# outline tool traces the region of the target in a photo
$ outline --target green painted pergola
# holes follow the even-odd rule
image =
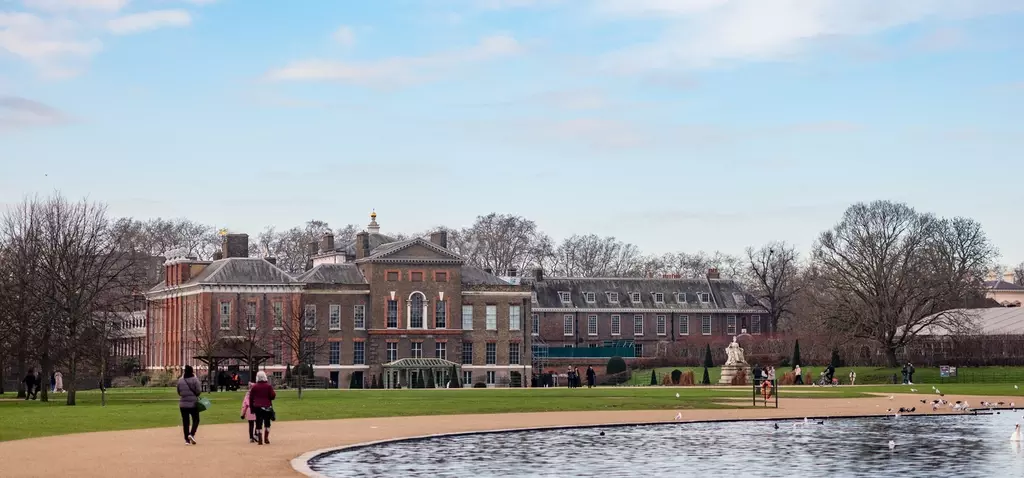
[[[447,376],[454,365],[458,374],[461,370],[460,364],[437,358],[404,358],[383,365],[385,382],[385,388],[390,389],[400,386],[410,387],[412,383],[412,373],[419,375],[430,373],[436,376],[439,371],[442,377]],[[439,386],[448,381],[434,380]],[[448,377],[449,381],[453,377]]]

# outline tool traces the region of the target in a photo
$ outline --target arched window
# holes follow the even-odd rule
[[[424,318],[426,315],[426,309],[425,296],[419,292],[412,292],[408,303],[409,329],[421,329],[426,328]]]

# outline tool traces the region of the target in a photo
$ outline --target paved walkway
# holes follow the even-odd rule
[[[69,476],[84,477],[106,477],[117,476],[150,477],[213,476],[227,478],[301,476],[291,468],[290,460],[310,451],[370,441],[444,433],[535,427],[661,422],[674,420],[678,410],[652,411],[561,412],[545,413],[376,418],[318,421],[287,421],[274,423],[269,447],[248,444],[246,423],[201,426],[197,438],[198,446],[184,446],[180,427],[127,431],[88,433],[4,442],[0,443],[0,476],[5,478]],[[800,418],[808,416],[849,416],[883,414],[890,408],[909,407],[925,408],[918,400],[935,398],[930,395],[897,395],[892,401],[887,397],[850,399],[785,399],[780,402],[780,408],[748,409],[682,410],[682,421],[721,419]],[[972,396],[967,398],[975,407],[982,400],[1012,402],[1014,397],[990,397]],[[947,396],[948,401],[963,400],[964,397]]]

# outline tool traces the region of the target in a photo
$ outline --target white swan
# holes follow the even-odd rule
[[[1010,441],[1017,442],[1018,442],[1022,441],[1021,437],[1021,433],[1020,424],[1016,424],[1015,429],[1013,433],[1010,438]]]
[[[888,442],[888,446],[890,450],[893,450],[895,448],[896,444],[893,440],[891,440]]]

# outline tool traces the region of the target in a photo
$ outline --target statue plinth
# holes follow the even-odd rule
[[[752,376],[750,366],[745,363],[735,363],[733,364],[727,364],[722,366],[719,385],[731,385],[735,376],[742,374],[746,376],[746,384],[752,384]]]

